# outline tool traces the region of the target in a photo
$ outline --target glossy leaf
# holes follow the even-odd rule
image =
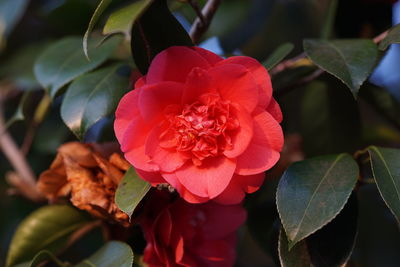
[[[78,267],[91,267],[95,266],[100,267],[112,267],[116,266],[121,267],[130,267],[133,265],[133,261],[134,257],[133,252],[131,248],[128,244],[118,241],[110,241],[103,246],[95,253],[91,256],[75,266]]]
[[[379,44],[379,49],[382,50],[386,50],[389,46],[390,45],[396,43],[400,43],[400,24],[395,25],[397,26],[392,27],[389,31],[387,35]]]
[[[151,185],[147,182],[140,178],[132,166],[126,173],[119,185],[116,192],[115,201],[119,209],[126,213],[130,217],[131,217],[135,209],[140,202],[151,188]]]
[[[52,205],[50,206],[45,206],[35,211],[22,221],[18,227],[12,239],[9,249],[6,262],[6,266],[9,267],[19,263],[31,260],[40,250],[48,250],[54,253],[60,250],[66,243],[70,235],[88,222],[87,218],[85,214],[70,206],[64,205]]]
[[[358,213],[358,206],[356,194],[353,193],[343,209],[331,222],[315,233],[310,236],[305,240],[306,242],[311,261],[315,267],[323,267],[327,266],[332,267],[337,267],[344,266],[350,257],[354,247],[357,235]]]
[[[281,221],[289,240],[289,248],[301,240],[320,229],[334,218],[341,211],[350,195],[356,183],[359,171],[357,164],[349,154],[340,154],[338,155],[330,155],[318,157],[294,163],[285,172],[280,181],[277,192],[277,206]]]
[[[61,88],[79,76],[97,67],[110,57],[121,40],[120,38],[113,38],[96,48],[99,40],[91,40],[88,45],[94,49],[90,61],[85,57],[81,46],[81,40],[77,37],[67,37],[52,44],[45,50],[35,62],[34,71],[36,78],[45,89],[47,89],[51,97],[54,98]]]
[[[88,74],[83,75],[74,81],[68,88],[61,107],[61,116],[66,124],[75,134],[81,140],[89,128],[102,118],[114,113],[119,100],[128,89],[129,81],[129,74],[125,75],[122,65],[118,64],[106,68],[100,69]]]
[[[378,50],[376,45],[371,40],[361,39],[333,40],[335,41],[315,40],[308,39],[303,41],[304,49],[307,55],[317,66],[338,78],[348,86],[355,97],[356,97],[360,87],[371,73],[378,59]]]
[[[286,235],[283,229],[280,230],[278,245],[278,250],[280,263],[282,267],[307,267],[307,266],[311,267],[311,260],[309,255],[305,241],[301,241],[295,245],[289,250],[289,243]]]
[[[368,149],[371,159],[371,164],[373,175],[380,193],[385,202],[389,208],[395,216],[398,222],[400,223],[400,155],[400,149],[392,149],[373,146]]]
[[[183,27],[171,13],[168,8],[166,0],[158,0],[153,2],[135,23],[132,29],[131,40],[131,47],[134,60],[138,68],[143,74],[147,73],[147,70],[152,60],[158,53],[171,46],[179,45],[190,46],[193,44],[189,36]]]
[[[122,8],[111,14],[106,23],[103,29],[103,34],[108,35],[117,33],[121,33],[125,34],[128,38],[130,36],[133,24],[135,21],[145,10],[154,0],[140,0],[142,1],[135,2],[127,6]]]
[[[263,62],[264,67],[268,70],[270,70],[273,68],[281,61],[293,50],[294,46],[292,43],[285,43],[281,45],[277,48],[277,49],[273,51],[271,55]]]
[[[101,0],[97,7],[96,8],[91,18],[87,29],[84,35],[83,42],[83,48],[84,54],[89,60],[89,56],[88,51],[89,50],[88,46],[88,42],[89,36],[99,18],[112,1],[113,0]]]

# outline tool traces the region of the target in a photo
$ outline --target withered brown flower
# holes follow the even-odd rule
[[[84,144],[77,142],[70,142],[59,147],[58,152],[55,159],[52,163],[49,170],[44,171],[40,176],[37,184],[38,188],[47,198],[51,202],[56,202],[59,198],[70,196],[70,200],[74,206],[80,209],[85,210],[97,217],[112,222],[116,222],[125,226],[129,226],[129,217],[119,209],[114,202],[114,198],[117,187],[124,174],[131,165],[116,152],[118,147],[114,144],[101,145],[97,144]]]

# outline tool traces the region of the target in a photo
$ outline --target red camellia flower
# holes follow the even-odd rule
[[[239,205],[220,205],[214,202],[210,202],[203,204],[191,204],[180,198],[172,202],[170,193],[155,190],[144,207],[144,211],[139,220],[142,227],[147,244],[144,253],[144,261],[150,267],[162,266],[173,267],[184,266],[197,267],[201,267],[205,266],[210,267],[226,267],[234,265],[236,253],[236,232],[239,227],[246,220],[246,211]]]
[[[187,202],[200,203],[213,199],[219,203],[230,204],[240,203],[246,193],[255,192],[261,185],[264,179],[264,171],[268,170],[278,161],[283,144],[283,134],[279,123],[283,118],[278,104],[272,97],[272,89],[269,75],[264,67],[254,59],[242,56],[232,57],[224,59],[206,50],[196,47],[170,47],[156,56],[150,65],[148,73],[136,82],[135,89],[124,96],[120,102],[116,112],[115,133],[127,160],[136,168],[140,176],[154,185],[169,182]]]

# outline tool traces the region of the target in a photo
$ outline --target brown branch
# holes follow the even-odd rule
[[[190,30],[190,36],[194,44],[198,43],[201,37],[207,30],[210,24],[215,13],[222,1],[223,0],[208,0],[208,1],[203,8],[201,12],[202,16],[198,16],[195,20]],[[191,2],[193,1],[188,1]]]
[[[42,196],[36,187],[36,181],[35,176],[32,170],[25,157],[16,144],[10,135],[5,127],[5,123],[3,109],[3,100],[1,97],[0,100],[0,148],[5,156],[13,167],[16,173],[12,175],[8,175],[8,181],[14,186],[26,197],[34,201],[42,201]]]

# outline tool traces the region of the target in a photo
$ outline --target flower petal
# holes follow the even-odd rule
[[[143,180],[147,181],[153,185],[154,186],[161,183],[166,183],[165,179],[163,178],[159,172],[148,172],[137,168],[135,169],[137,173]]]
[[[121,144],[123,136],[127,129],[130,123],[135,117],[141,115],[138,108],[138,104],[139,94],[140,90],[136,89],[131,91],[124,95],[120,101],[116,110],[115,116],[114,127],[114,131],[117,139]]]
[[[188,74],[190,73],[193,68],[197,67],[201,68],[206,69],[210,68],[210,65],[205,58],[195,51],[187,47],[181,46],[173,46],[159,53],[153,60],[149,68],[149,70],[146,76],[146,80],[147,84],[157,83],[164,81],[173,81],[177,82],[184,83]]]
[[[145,121],[151,121],[156,118],[162,115],[164,110],[168,105],[175,104],[180,104],[183,89],[183,85],[175,82],[159,82],[161,83],[149,85],[142,87],[140,93],[138,102],[139,106],[140,112]]]
[[[258,110],[254,118],[254,129],[253,138],[249,146],[244,153],[239,156],[238,159],[236,173],[242,175],[250,175],[259,173],[267,170],[274,166],[279,159],[281,150],[283,145],[283,136],[282,129],[276,120],[266,111]]]
[[[187,190],[196,195],[202,197],[206,197],[213,198],[220,194],[228,185],[234,172],[236,165],[236,161],[222,156],[205,160],[204,159],[202,166],[196,166],[190,163],[185,164],[184,166],[176,171],[176,175],[181,183],[187,188]]]
[[[260,89],[259,98],[259,107],[266,108],[269,103],[272,96],[272,86],[270,77],[267,71],[263,65],[253,58],[244,56],[236,56],[225,59],[223,62],[219,62],[219,64],[238,64],[243,66],[251,73]]]
[[[275,99],[273,98],[271,98],[271,100],[267,108],[267,112],[269,112],[275,119],[278,123],[281,123],[283,119],[282,111],[281,110],[279,105]]]
[[[214,53],[211,52],[205,49],[198,47],[195,47],[197,46],[191,48],[194,50],[210,63],[212,66],[223,60],[223,58]]]
[[[265,173],[263,172],[258,174],[252,175],[248,175],[244,176],[236,174],[233,179],[241,186],[244,191],[248,193],[252,193],[256,191],[260,188],[264,181],[265,177]]]
[[[239,123],[239,128],[231,133],[228,133],[232,140],[233,148],[230,150],[226,150],[222,153],[229,158],[233,158],[238,156],[244,152],[250,143],[252,139],[253,133],[253,119],[250,115],[245,109],[240,106],[236,105],[231,105],[231,111],[236,118],[238,119]]]
[[[185,103],[190,104],[194,102],[198,97],[205,93],[215,90],[215,88],[212,83],[211,77],[206,70],[199,68],[194,68],[189,74],[186,81],[183,92],[182,99],[182,103],[185,104]]]
[[[250,113],[252,112],[257,105],[259,95],[258,90],[258,86],[249,71],[247,71],[245,67],[235,64],[223,64],[210,69],[208,73],[212,76],[213,84],[217,89],[223,99],[229,100],[240,105],[244,108]]]
[[[224,205],[229,205],[238,204],[244,199],[245,195],[244,191],[241,185],[235,180],[235,176],[237,176],[238,175],[234,175],[231,181],[226,189],[219,195],[215,198],[213,200],[218,203]]]

